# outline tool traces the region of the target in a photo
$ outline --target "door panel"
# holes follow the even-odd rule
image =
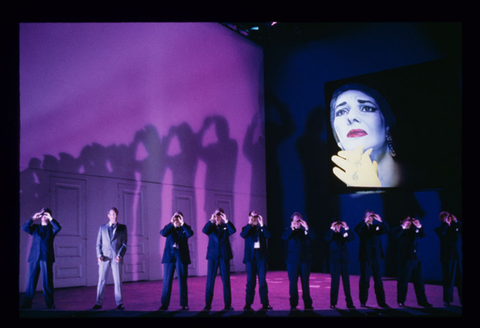
[[[188,241],[191,260],[191,263],[188,267],[188,275],[192,276],[197,275],[197,263],[198,259],[197,244],[197,227],[195,191],[192,189],[181,188],[176,188],[172,190],[173,196],[172,198],[173,202],[173,211],[180,211],[184,214],[185,223],[191,226],[191,227],[194,232],[194,236],[190,237]]]
[[[85,286],[87,282],[86,277],[86,234],[85,225],[86,221],[85,208],[85,192],[86,180],[51,176],[50,179],[50,194],[53,214],[55,219],[58,221],[62,228],[56,237],[54,243],[56,259],[54,266],[54,287]]]
[[[234,212],[234,207],[233,203],[234,199],[233,195],[229,193],[215,193],[214,196],[215,206],[223,209],[226,215],[228,220],[232,222],[237,230],[235,234],[229,237],[233,253],[233,257],[230,261],[230,271],[235,272],[238,268],[237,261],[237,257],[242,256],[236,252],[236,245],[238,237],[237,237],[239,233],[238,228],[235,223]]]
[[[119,183],[118,187],[119,203],[121,207],[120,210],[119,222],[124,222],[127,226],[128,236],[127,251],[124,260],[124,266],[123,281],[129,281],[148,280],[148,246],[147,219],[145,207],[146,195],[146,188],[139,183],[135,184],[129,184]]]

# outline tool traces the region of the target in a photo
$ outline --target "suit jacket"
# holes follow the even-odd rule
[[[408,229],[404,229],[400,226],[396,227],[392,229],[392,236],[398,241],[397,248],[397,261],[420,260],[421,256],[418,248],[419,240],[425,236],[424,228],[418,228],[413,225]]]
[[[331,229],[325,233],[325,240],[329,243],[329,247],[330,263],[349,263],[350,259],[348,248],[348,243],[355,239],[355,236],[353,232],[349,230],[346,230],[342,227],[339,232],[336,232]],[[345,236],[343,235],[348,234]]]
[[[251,262],[254,257],[254,249],[255,242],[260,241],[260,247],[258,250],[261,259],[266,259],[267,253],[267,238],[270,238],[271,234],[269,230],[265,224],[263,227],[258,226],[253,226],[248,224],[243,227],[240,236],[245,239],[245,243],[243,263]]]
[[[462,260],[462,223],[458,221],[456,222],[452,222],[450,226],[444,222],[440,227],[435,228],[435,232],[436,232],[440,239],[440,261]]]
[[[181,262],[185,264],[190,264],[191,261],[188,243],[188,238],[190,238],[194,233],[190,226],[184,223],[183,225],[177,228],[171,223],[169,223],[159,232],[162,236],[167,238],[166,241],[163,256],[162,263],[169,263],[176,262],[176,258],[174,256],[174,245],[177,244],[179,253]]]
[[[34,221],[30,219],[22,225],[22,230],[23,230],[33,236],[33,239],[28,260],[30,262],[40,261],[55,262],[54,248],[53,246],[55,237],[61,229],[61,227],[58,222],[54,219],[51,220],[47,226],[42,226],[38,224],[34,224]]]
[[[216,259],[220,258],[225,259],[232,259],[233,255],[229,238],[229,236],[234,234],[236,231],[236,229],[231,221],[229,221],[218,226],[210,221],[208,221],[202,230],[202,232],[209,236],[209,240],[207,250],[207,254],[206,259]]]
[[[385,222],[379,222],[375,220],[369,228],[363,220],[358,223],[354,230],[359,236],[360,241],[359,246],[359,261],[364,261],[376,259],[383,259],[384,257],[383,248],[381,239],[381,235],[386,233],[390,231],[388,224]]]
[[[315,233],[311,228],[307,231],[302,228],[293,230],[289,227],[285,229],[285,230],[282,236],[283,239],[287,241],[287,254],[286,263],[297,264],[301,262],[305,262],[309,263],[313,261],[313,256],[311,250],[311,241],[317,237]]]
[[[97,242],[96,247],[97,257],[104,256],[111,259],[115,259],[117,255],[118,256],[123,257],[126,252],[127,248],[127,242],[128,238],[127,233],[127,229],[126,225],[116,222],[116,229],[112,237],[109,236],[109,225],[108,223],[104,225],[100,226],[97,237]]]

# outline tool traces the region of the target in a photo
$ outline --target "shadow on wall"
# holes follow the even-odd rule
[[[228,121],[223,117],[216,115],[205,118],[202,128],[196,134],[187,122],[170,128],[167,135],[161,136],[154,125],[148,125],[136,132],[133,141],[129,144],[112,145],[106,146],[95,143],[84,146],[77,158],[65,152],[60,153],[58,157],[48,154],[44,155],[43,160],[34,157],[29,161],[28,168],[20,172],[20,181],[21,205],[25,213],[32,213],[40,207],[44,206],[42,194],[48,193],[49,184],[47,172],[60,172],[89,175],[100,177],[112,177],[133,180],[139,180],[157,183],[163,183],[167,169],[171,169],[172,173],[173,184],[177,186],[194,187],[197,171],[198,161],[202,160],[206,165],[205,190],[217,190],[233,194],[238,156],[238,142],[230,137]],[[244,153],[250,153],[253,157],[249,158],[253,166],[259,166],[255,156],[260,156],[263,150],[262,145],[258,145],[253,149],[249,149],[250,145],[255,146],[249,129],[245,138],[248,145],[244,145]],[[214,126],[217,140],[202,147],[202,140],[205,132],[210,126]],[[214,208],[214,201],[207,197],[204,208],[207,213],[212,212]],[[170,155],[169,150],[171,141],[176,136],[180,147]],[[258,188],[252,181],[252,193],[256,192]],[[258,117],[254,115],[252,122],[259,124]],[[261,183],[262,179],[258,177],[255,183]]]
[[[263,130],[263,123],[259,112],[252,117],[251,123],[248,128],[244,139],[242,151],[245,157],[250,163],[252,167],[251,186],[250,184],[251,196],[249,209],[261,209],[265,208],[264,200],[260,200],[260,198],[254,196],[265,194],[266,187],[265,170],[265,138],[261,132],[258,138],[254,132]],[[268,224],[270,224],[269,220]]]

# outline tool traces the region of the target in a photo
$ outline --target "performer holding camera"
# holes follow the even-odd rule
[[[207,276],[205,301],[206,303],[205,310],[210,310],[211,306],[217,269],[220,267],[220,272],[223,285],[224,310],[234,310],[231,306],[232,299],[231,295],[230,274],[230,261],[233,257],[229,237],[235,233],[236,229],[231,221],[228,220],[222,208],[218,208],[213,214],[202,230],[209,238],[206,257],[208,261]]]
[[[49,309],[55,309],[53,294],[53,264],[55,261],[54,248],[53,246],[55,237],[61,229],[60,225],[52,216],[52,211],[45,207],[41,211],[36,213],[26,222],[22,225],[22,230],[33,236],[28,260],[29,264],[29,273],[26,291],[21,308],[26,309],[31,308],[33,297],[35,293],[40,271],[42,276],[44,301]],[[36,220],[40,220],[40,224],[34,224]]]
[[[342,221],[334,221],[331,225],[330,229],[325,234],[325,238],[329,245],[331,284],[330,295],[330,300],[331,308],[335,308],[337,304],[339,291],[340,277],[342,278],[343,287],[344,291],[347,308],[355,308],[351,295],[350,289],[349,272],[349,265],[350,259],[348,249],[348,243],[355,239],[354,235],[350,230],[346,222]]]
[[[418,245],[420,239],[424,237],[425,233],[420,221],[412,217],[408,216],[401,221],[401,225],[392,229],[392,235],[397,239],[398,259],[397,300],[399,307],[404,307],[410,278],[412,277],[418,305],[425,307],[431,307],[427,300],[423,278],[421,256]]]
[[[292,310],[296,310],[299,301],[298,290],[298,278],[300,278],[302,286],[302,296],[305,310],[313,310],[312,299],[310,295],[309,280],[313,258],[311,248],[311,240],[316,238],[315,232],[309,228],[307,223],[298,212],[294,212],[291,217],[291,222],[290,227],[286,228],[282,236],[283,239],[287,241],[287,257],[286,262],[289,280],[290,305]]]
[[[460,300],[460,303],[463,304],[462,278],[463,274],[462,257],[462,223],[456,217],[456,216],[445,211],[442,211],[439,216],[442,225],[434,229],[440,239],[440,260],[442,265],[443,277],[443,300],[445,306],[449,306],[453,299],[453,295],[454,287],[457,286],[458,295]]]
[[[250,211],[248,219],[248,224],[242,228],[240,236],[245,239],[245,245],[243,262],[246,266],[247,275],[246,294],[246,304],[243,310],[252,310],[251,306],[253,302],[254,298],[257,277],[258,275],[259,287],[259,292],[263,310],[273,309],[269,304],[268,295],[268,288],[266,280],[267,266],[267,239],[272,235],[263,221],[263,217],[255,211]]]
[[[362,221],[357,224],[354,230],[359,236],[360,241],[359,246],[360,275],[359,284],[359,298],[362,307],[365,307],[368,299],[368,293],[370,285],[370,279],[373,274],[374,284],[374,288],[378,305],[381,307],[388,307],[385,300],[385,294],[383,284],[381,277],[381,262],[384,258],[384,254],[381,237],[390,230],[388,224],[382,220],[380,216],[372,211],[367,210]]]
[[[188,310],[188,289],[187,284],[188,270],[188,266],[191,262],[189,249],[188,240],[194,233],[190,226],[185,223],[182,212],[175,212],[172,217],[169,223],[160,231],[160,235],[167,238],[166,241],[162,261],[164,269],[164,274],[162,291],[161,304],[160,310],[167,310],[170,302],[174,274],[177,269],[180,297],[180,306],[182,306],[182,310]]]

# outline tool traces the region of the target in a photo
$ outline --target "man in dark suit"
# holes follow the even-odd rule
[[[368,292],[370,284],[370,279],[373,273],[374,285],[377,303],[381,307],[388,307],[385,300],[385,294],[381,274],[381,262],[384,258],[381,236],[389,231],[389,227],[387,223],[383,221],[381,217],[372,211],[366,211],[363,220],[357,224],[354,230],[359,236],[360,241],[359,246],[360,275],[359,284],[359,298],[362,307],[366,307],[368,296]]]
[[[313,310],[312,299],[310,295],[309,280],[313,258],[311,248],[311,240],[316,238],[315,232],[310,228],[299,212],[294,212],[291,217],[291,223],[290,227],[286,228],[282,236],[283,239],[287,241],[287,255],[286,262],[289,281],[289,289],[291,310],[296,310],[299,301],[298,290],[298,280],[300,277],[302,288],[302,295],[305,310]]]
[[[54,248],[53,246],[55,237],[61,229],[59,224],[52,216],[51,210],[45,207],[39,212],[34,214],[33,217],[23,224],[22,230],[33,236],[30,252],[28,260],[29,264],[29,273],[26,291],[24,295],[24,299],[21,308],[24,309],[31,308],[33,296],[34,296],[40,272],[42,276],[43,290],[44,299],[46,304],[49,309],[54,309],[53,284],[53,264],[55,261]],[[35,221],[40,219],[40,224],[34,224]]]
[[[167,238],[165,245],[162,262],[164,267],[164,273],[161,303],[160,310],[167,310],[170,302],[172,286],[175,269],[177,270],[178,276],[180,299],[180,304],[183,310],[188,310],[188,291],[187,286],[188,266],[191,262],[188,243],[188,240],[194,233],[190,226],[185,223],[182,212],[175,212],[170,221],[160,232],[162,236]]]
[[[329,256],[331,280],[330,299],[331,308],[335,308],[337,304],[339,291],[340,277],[342,278],[343,287],[344,291],[347,308],[354,308],[353,301],[351,296],[349,276],[349,266],[350,258],[348,250],[348,243],[354,240],[354,235],[350,230],[346,222],[336,220],[331,224],[331,228],[325,234],[325,238],[329,245]]]
[[[123,265],[123,258],[127,249],[127,243],[128,237],[126,225],[118,223],[118,209],[112,206],[107,215],[109,221],[107,224],[100,226],[97,238],[96,250],[97,254],[99,269],[99,279],[97,289],[97,294],[96,303],[92,309],[98,309],[102,308],[108,271],[111,267],[114,283],[114,292],[117,309],[124,310],[123,300],[122,271]]]
[[[222,208],[218,208],[212,215],[210,219],[203,228],[202,232],[208,235],[209,239],[206,257],[208,261],[207,276],[205,301],[206,303],[205,310],[210,310],[211,306],[217,269],[220,268],[220,272],[223,285],[224,305],[225,305],[224,310],[234,310],[231,306],[232,299],[231,295],[230,274],[230,261],[233,257],[229,237],[234,234],[236,230],[232,222],[228,220]]]
[[[255,211],[249,212],[248,224],[242,228],[240,236],[245,239],[245,243],[243,263],[245,263],[247,273],[246,296],[246,302],[244,310],[252,310],[251,306],[253,302],[254,298],[257,277],[258,275],[260,298],[263,310],[273,309],[269,304],[268,293],[268,288],[266,280],[267,266],[267,238],[270,238],[270,232],[263,221],[263,217]]]
[[[431,307],[427,300],[423,278],[421,256],[419,249],[419,240],[426,235],[420,221],[414,218],[407,216],[401,223],[401,225],[392,229],[392,235],[397,241],[397,260],[398,264],[397,291],[397,302],[400,307],[404,307],[409,283],[411,276],[413,279],[413,283],[418,305],[425,307]]]
[[[462,258],[462,223],[453,215],[446,211],[442,211],[439,216],[442,223],[440,227],[435,228],[435,231],[439,237],[440,241],[440,260],[442,265],[443,277],[443,300],[445,305],[448,307],[453,300],[453,293],[455,285],[457,286],[458,295],[461,303],[463,305],[462,277],[463,275]]]

